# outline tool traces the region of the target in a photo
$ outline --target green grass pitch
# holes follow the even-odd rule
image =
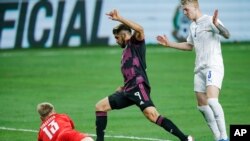
[[[89,47],[85,48],[38,49],[8,50],[0,50],[0,127],[20,129],[38,130],[40,122],[36,109],[36,105],[41,102],[47,101],[53,103],[58,113],[67,113],[74,120],[77,130],[83,131],[91,134],[95,134],[95,116],[94,111],[96,102],[102,98],[111,94],[118,86],[122,85],[123,80],[120,70],[120,62],[122,50],[118,47]],[[169,118],[174,122],[187,134],[192,134],[199,141],[212,141],[213,137],[202,116],[197,110],[195,96],[193,90],[193,72],[195,55],[194,52],[189,52],[179,51],[151,45],[147,47],[147,70],[152,89],[151,96],[160,113]],[[250,43],[228,43],[222,45],[225,69],[225,75],[220,98],[225,113],[228,132],[230,124],[250,124]],[[154,138],[175,141],[178,139],[166,132],[161,128],[147,121],[137,107],[133,106],[122,110],[115,110],[108,113],[108,123],[106,134],[110,136],[122,135],[127,137],[134,136],[142,138]],[[37,137],[37,133],[33,132],[15,131],[0,129],[0,141],[34,141]],[[108,141],[128,141],[136,139],[120,139],[109,137]]]

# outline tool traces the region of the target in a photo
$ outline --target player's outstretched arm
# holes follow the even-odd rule
[[[158,35],[156,38],[159,44],[164,46],[167,47],[178,49],[180,50],[191,51],[193,47],[192,45],[186,42],[178,43],[174,42],[170,42],[167,37],[166,35],[160,36],[162,35]]]
[[[135,31],[135,35],[136,39],[140,41],[144,39],[145,35],[144,37],[144,31],[143,27],[136,23],[130,20],[124,18],[119,14],[118,10],[114,9],[114,10],[106,14],[108,17],[109,15],[109,18],[113,20],[118,21],[128,26],[134,30]]]
[[[228,30],[218,22],[218,10],[216,9],[213,16],[213,23],[217,28],[219,30],[219,34],[223,36],[224,38],[228,39],[230,36],[230,34]]]

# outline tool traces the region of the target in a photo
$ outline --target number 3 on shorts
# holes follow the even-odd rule
[[[207,80],[210,82],[212,82],[212,71],[210,69],[207,74]]]

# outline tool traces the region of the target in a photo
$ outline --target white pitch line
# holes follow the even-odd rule
[[[4,127],[0,127],[0,130],[15,131],[27,132],[31,132],[36,133],[39,132],[37,130],[27,129],[20,129],[12,128]]]
[[[105,135],[105,137],[110,138],[124,139],[137,140],[153,141],[171,141],[169,140],[159,139],[155,138],[151,138],[141,137],[131,136],[115,135]],[[35,133],[39,132],[37,130],[27,129],[23,129],[19,128],[21,129],[14,128],[4,127],[0,127],[0,130],[14,131],[25,132],[30,132]],[[97,136],[94,134],[88,134],[91,136]]]

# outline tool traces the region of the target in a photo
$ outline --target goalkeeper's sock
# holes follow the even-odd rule
[[[156,124],[162,127],[167,131],[179,138],[181,141],[185,141],[187,140],[187,136],[182,133],[174,123],[170,120],[164,117],[160,116],[157,118]]]
[[[217,98],[209,98],[208,101],[208,103],[212,110],[214,114],[215,119],[217,123],[218,129],[219,127],[220,135],[220,139],[227,139],[228,137],[226,131],[225,121],[224,114],[222,107]]]
[[[97,137],[96,141],[104,141],[104,137],[105,131],[107,124],[107,112],[97,111],[96,112],[96,133]]]

